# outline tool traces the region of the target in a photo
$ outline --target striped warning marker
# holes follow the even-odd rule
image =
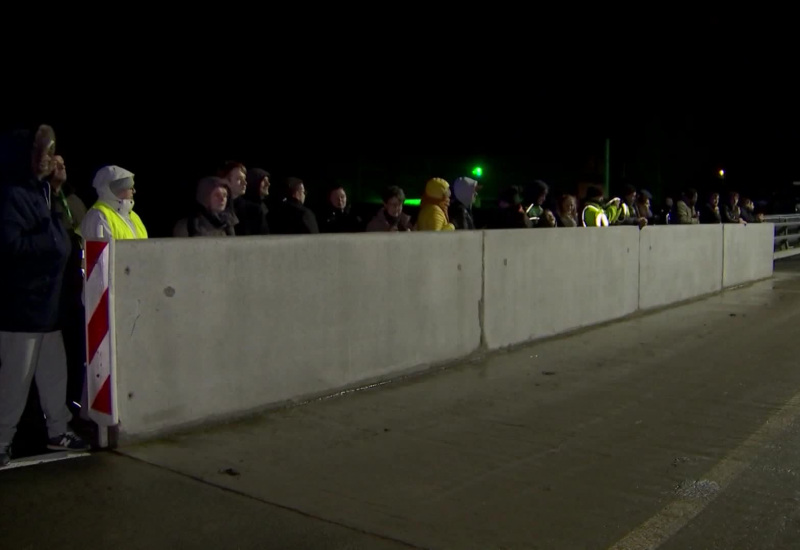
[[[89,408],[88,417],[100,426],[112,426],[118,423],[115,401],[114,376],[113,321],[111,314],[110,261],[111,243],[107,241],[86,241],[85,306],[87,314],[87,388]]]

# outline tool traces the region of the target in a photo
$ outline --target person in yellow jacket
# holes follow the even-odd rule
[[[424,195],[421,200],[421,206],[418,217],[416,229],[419,231],[451,231],[455,230],[455,226],[449,222],[448,213],[451,193],[449,184],[446,180],[439,178],[433,178],[427,182]]]
[[[118,166],[106,166],[98,170],[93,181],[93,185],[98,194],[98,200],[87,213],[81,225],[81,235],[86,240],[94,240],[112,238],[116,240],[129,239],[147,239],[148,235],[145,227],[138,215],[133,211],[134,201],[134,174]]]

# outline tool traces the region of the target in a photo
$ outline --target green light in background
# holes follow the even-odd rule
[[[474,168],[473,167],[472,174],[473,176],[478,177],[478,178],[482,176],[483,172],[482,167],[478,166]]]
[[[417,198],[415,199],[407,199],[404,201],[404,205],[409,206],[420,206],[421,202],[421,199]]]

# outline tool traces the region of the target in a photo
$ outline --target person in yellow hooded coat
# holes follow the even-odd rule
[[[421,200],[421,204],[416,229],[419,231],[451,231],[455,230],[455,226],[449,222],[448,213],[451,193],[449,183],[445,180],[441,178],[433,178],[428,181],[425,188],[425,192]]]

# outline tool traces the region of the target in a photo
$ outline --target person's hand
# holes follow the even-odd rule
[[[391,226],[389,229],[390,232],[397,232],[398,230],[399,229],[395,226]]]
[[[648,225],[648,223],[647,219],[642,217],[638,219],[638,224],[640,229]]]
[[[54,156],[54,169],[50,179],[50,183],[54,190],[58,191],[65,182],[66,182],[67,176],[64,159],[59,155]]]

